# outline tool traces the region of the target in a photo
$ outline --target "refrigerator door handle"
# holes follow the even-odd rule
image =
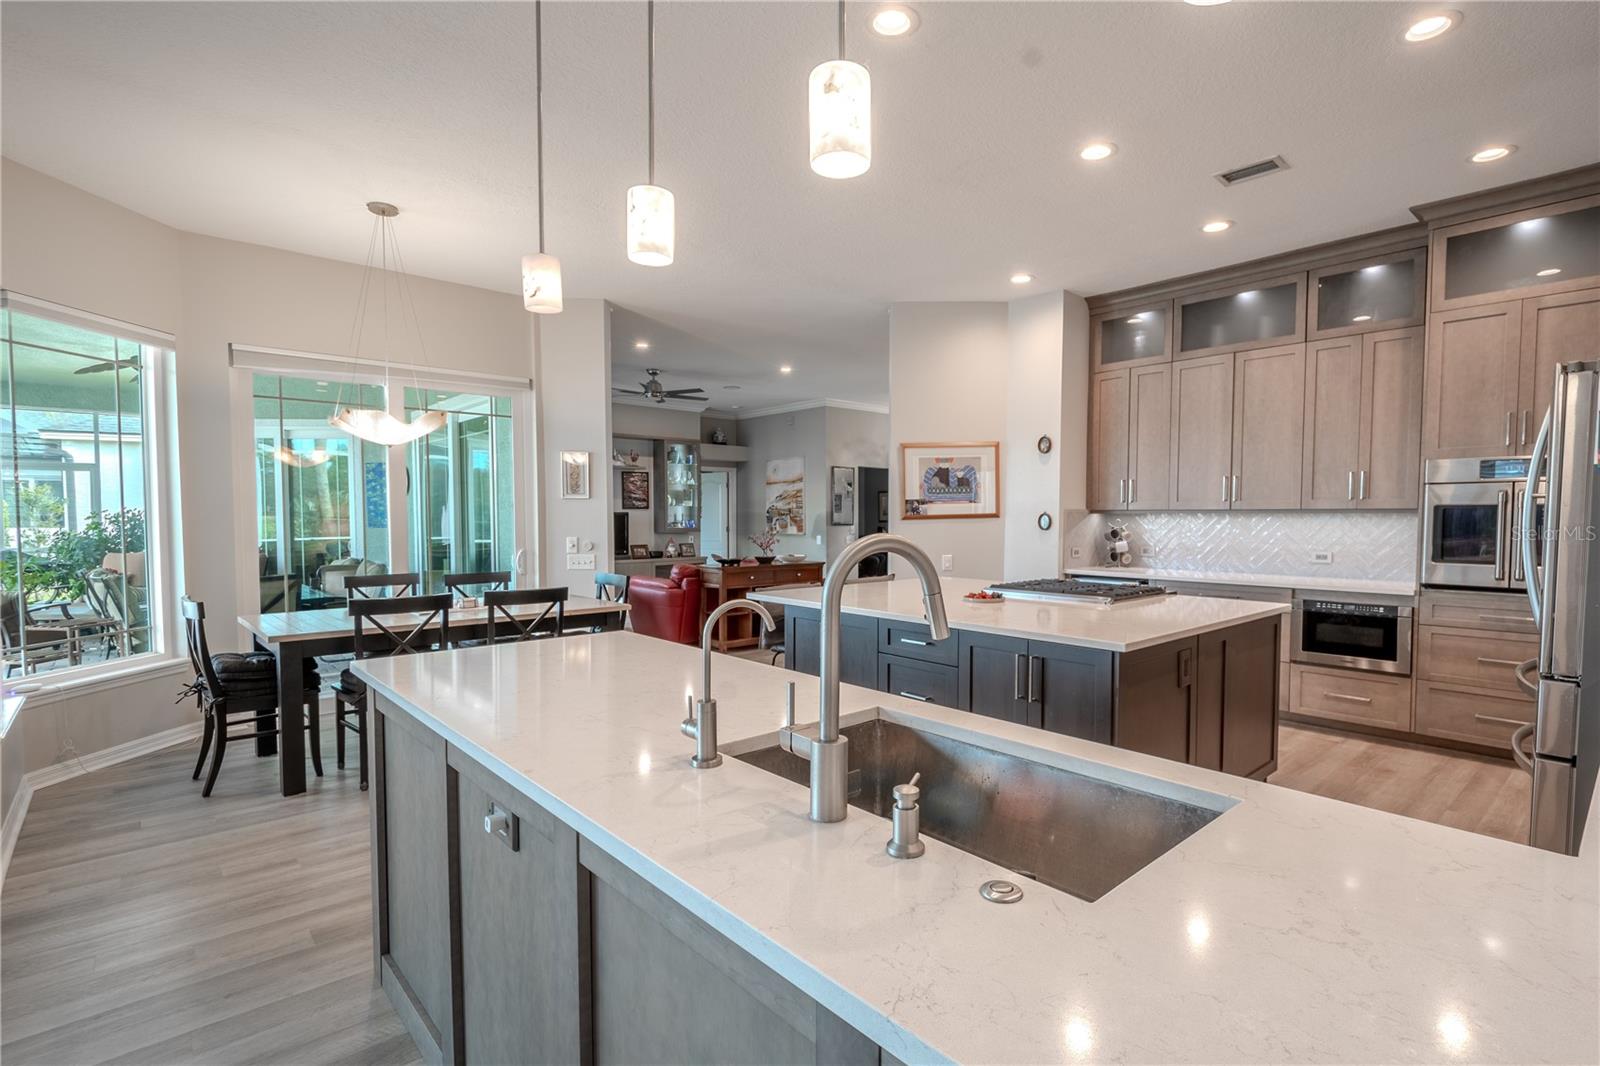
[[[1518,685],[1531,696],[1537,698],[1539,691],[1537,673],[1538,661],[1537,657],[1525,661],[1514,667],[1513,672]]]
[[[1537,502],[1535,493],[1549,440],[1552,413],[1547,411],[1533,446],[1521,502],[1519,549],[1527,594],[1536,628],[1542,629],[1541,577],[1537,568],[1534,548],[1537,535],[1535,516]]]
[[[1534,723],[1528,723],[1519,726],[1512,734],[1510,740],[1511,751],[1514,759],[1520,768],[1531,775],[1533,771],[1532,761],[1524,749],[1523,744],[1533,732],[1535,727]]]

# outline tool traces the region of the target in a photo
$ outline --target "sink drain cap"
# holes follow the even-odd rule
[[[1023,895],[1022,889],[1016,884],[1010,881],[1001,879],[995,879],[984,882],[980,887],[979,891],[981,896],[988,901],[999,903],[1013,903],[1019,901]]]

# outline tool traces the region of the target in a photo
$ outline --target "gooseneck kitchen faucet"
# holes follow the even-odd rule
[[[900,556],[912,565],[922,586],[924,612],[933,641],[945,640],[950,636],[940,580],[932,559],[910,540],[894,534],[875,534],[852,542],[832,564],[826,578],[821,598],[819,719],[816,740],[797,732],[791,719],[780,732],[780,746],[810,762],[810,819],[819,822],[843,821],[847,811],[848,781],[848,739],[841,735],[839,659],[842,598],[850,574],[862,559],[884,552]]]
[[[710,613],[704,625],[702,635],[702,679],[701,698],[698,702],[694,700],[692,693],[688,696],[689,714],[679,727],[682,732],[696,741],[695,751],[690,764],[697,769],[717,767],[723,760],[718,750],[716,702],[712,695],[712,646],[715,627],[724,616],[737,610],[749,610],[760,617],[768,633],[775,630],[776,622],[769,610],[761,603],[746,599],[736,599],[725,602]]]

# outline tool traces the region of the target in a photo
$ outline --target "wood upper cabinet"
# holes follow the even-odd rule
[[[1355,506],[1356,475],[1362,446],[1363,344],[1361,336],[1348,336],[1313,342],[1307,344],[1304,407],[1304,442],[1302,452],[1302,507],[1314,509],[1347,509]]]
[[[1233,372],[1232,465],[1230,483],[1230,502],[1233,509],[1270,509],[1299,508],[1301,498],[1304,376],[1306,355],[1305,345],[1297,344],[1236,354]]]
[[[1600,276],[1600,194],[1441,227],[1430,236],[1430,311],[1435,313],[1515,298],[1524,299],[1594,287]]]
[[[1307,335],[1309,341],[1422,324],[1426,286],[1426,249],[1416,249],[1348,262],[1311,271],[1308,283]]]
[[[1360,450],[1357,469],[1356,506],[1366,509],[1409,509],[1418,506],[1420,494],[1420,452],[1423,379],[1422,328],[1413,327],[1363,335],[1363,351],[1360,419]]]
[[[1522,383],[1521,354],[1522,301],[1515,300],[1432,313],[1429,321],[1425,374],[1422,453],[1425,458],[1452,458],[1515,454],[1518,449],[1516,432]]]
[[[1229,508],[1234,404],[1234,357],[1232,353],[1172,363],[1172,412],[1170,454],[1170,506],[1183,510],[1220,510]]]
[[[1129,398],[1130,371],[1125,369],[1096,374],[1091,378],[1089,467],[1087,496],[1089,509],[1096,511],[1120,509],[1126,505],[1130,416]]]
[[[1272,346],[1305,339],[1306,273],[1300,272],[1210,290],[1179,299],[1177,306],[1175,359],[1195,358]]]
[[[1521,325],[1520,398],[1517,431],[1519,451],[1525,453],[1530,450],[1552,399],[1555,367],[1560,363],[1600,358],[1600,288],[1595,288],[1523,300]]]
[[[1105,311],[1091,318],[1091,370],[1096,373],[1171,361],[1172,351],[1173,303],[1168,300]]]
[[[1130,510],[1165,510],[1170,504],[1170,442],[1172,422],[1171,369],[1167,364],[1136,368],[1130,371],[1127,458],[1127,503]]]

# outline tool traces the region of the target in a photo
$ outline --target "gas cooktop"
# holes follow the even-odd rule
[[[999,583],[988,586],[989,590],[1000,592],[1008,597],[1106,605],[1168,594],[1167,589],[1157,586],[1108,581],[1094,581],[1082,579],[1052,578]]]

